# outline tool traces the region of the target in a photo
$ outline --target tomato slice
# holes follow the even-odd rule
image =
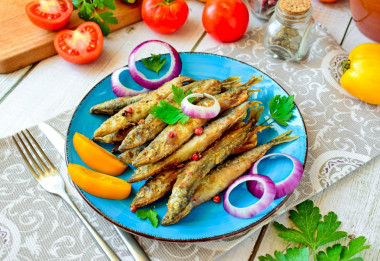
[[[54,39],[54,45],[57,52],[62,58],[69,62],[79,64],[88,63],[94,60],[99,57],[102,51],[103,47],[103,36],[99,25],[93,22],[84,22],[75,30],[63,30],[57,33]]]
[[[51,30],[57,30],[63,27],[69,20],[73,10],[73,6],[71,0],[40,0],[38,1],[33,1],[27,4],[25,8],[27,14],[31,22],[37,26],[44,29]]]

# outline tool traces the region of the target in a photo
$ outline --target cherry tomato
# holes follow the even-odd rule
[[[57,30],[63,27],[69,20],[73,10],[73,6],[71,0],[42,0],[40,1],[33,1],[27,4],[25,8],[27,14],[31,22],[37,26],[44,29],[49,30]]]
[[[88,63],[96,59],[101,54],[103,47],[103,36],[99,25],[93,22],[83,22],[75,31],[69,30],[63,30],[57,33],[54,39],[54,45],[57,52],[61,57],[67,61],[78,64]]]
[[[142,18],[148,27],[154,31],[159,33],[166,34],[172,33],[179,29],[186,21],[188,16],[189,10],[187,3],[183,0],[144,0],[142,4]]]
[[[241,38],[245,32],[247,28],[249,20],[249,15],[248,10],[245,4],[240,0],[209,0],[206,4],[203,11],[202,18],[202,22],[205,29],[208,34],[209,34],[215,39],[222,42],[230,42],[235,41]]]

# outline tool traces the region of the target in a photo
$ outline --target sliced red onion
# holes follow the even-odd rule
[[[120,78],[120,74],[124,71],[128,70],[128,68],[127,67],[123,67],[116,70],[112,73],[111,80],[111,85],[112,89],[116,96],[120,97],[133,96],[150,91],[151,90],[147,89],[143,88],[143,89],[139,91],[131,89],[121,83]]]
[[[206,93],[202,94],[196,93],[187,96],[182,100],[181,104],[181,108],[184,114],[185,114],[193,118],[213,118],[218,115],[221,109],[220,105],[216,98],[213,96]],[[214,104],[210,107],[198,106],[190,103],[188,99],[194,97],[205,97],[203,96],[210,98],[214,100]]]
[[[258,166],[261,161],[267,158],[278,156],[283,156],[291,160],[293,164],[293,168],[291,172],[288,177],[280,182],[275,183],[276,188],[276,192],[275,199],[277,199],[289,194],[297,187],[301,180],[303,175],[303,165],[299,160],[292,156],[287,154],[281,153],[272,153],[274,154],[269,154],[256,161],[250,170],[250,174],[258,173]],[[256,197],[260,198],[263,194],[263,186],[255,181],[248,181],[247,186],[248,190]],[[264,175],[264,173],[259,173]],[[269,174],[265,176],[270,176]]]
[[[130,74],[134,81],[143,87],[149,89],[154,90],[158,88],[168,81],[171,80],[179,75],[182,69],[182,63],[179,55],[177,51],[169,44],[165,42],[158,40],[148,40],[138,45],[131,53],[129,57],[128,63]],[[136,55],[140,48],[151,43],[157,43],[162,45],[167,48],[171,57],[171,64],[169,69],[167,73],[158,79],[148,79],[141,73],[137,69],[135,63]]]
[[[275,185],[272,180],[268,177],[257,174],[249,174],[244,176],[243,176],[233,182],[227,189],[224,196],[223,205],[225,210],[230,214],[235,217],[242,218],[250,218],[258,214],[264,210],[273,202],[276,192]],[[263,185],[264,193],[260,200],[253,204],[247,207],[243,208],[239,208],[234,206],[230,203],[229,198],[231,191],[237,186],[242,183],[249,181],[256,181]]]

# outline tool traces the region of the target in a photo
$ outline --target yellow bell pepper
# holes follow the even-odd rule
[[[342,87],[352,95],[361,100],[373,104],[380,104],[380,44],[376,43],[364,43],[354,48],[350,53],[347,60],[342,62],[343,70],[343,74],[340,81]]]

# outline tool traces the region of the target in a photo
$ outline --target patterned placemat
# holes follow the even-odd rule
[[[309,149],[304,175],[300,185],[287,201],[274,215],[258,226],[242,234],[222,240],[198,243],[168,243],[137,237],[140,243],[153,260],[213,260],[252,235],[258,229],[297,204],[314,195],[334,183],[380,153],[380,106],[369,105],[350,96],[339,85],[341,70],[338,64],[348,56],[322,26],[316,25],[315,41],[306,60],[299,63],[287,63],[271,58],[262,45],[265,28],[256,28],[248,31],[242,40],[231,44],[224,44],[203,51],[233,57],[259,68],[273,78],[290,94],[295,94],[295,100],[304,118],[307,129]],[[38,185],[26,168],[11,138],[0,139],[0,260],[102,260],[106,257],[79,220],[65,203],[61,199],[46,192]],[[69,193],[81,211],[122,260],[133,260],[128,251],[111,224],[102,218],[85,203],[74,188],[69,186]],[[65,172],[65,163],[39,130],[35,126],[32,131],[60,171]],[[47,122],[66,134],[73,110],[59,115]]]

